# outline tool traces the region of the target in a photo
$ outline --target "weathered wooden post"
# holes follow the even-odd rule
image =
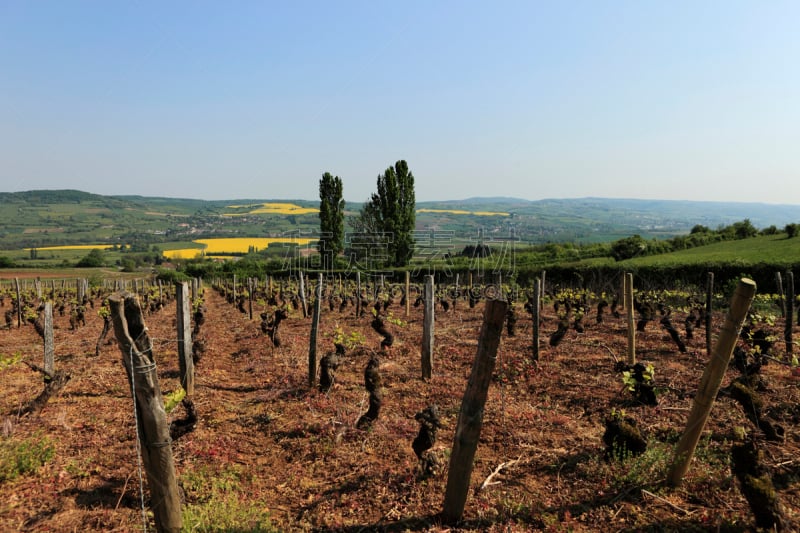
[[[784,318],[786,317],[786,311],[784,294],[784,290],[781,273],[776,271],[775,277],[778,299],[778,303],[781,313],[781,317]]]
[[[356,317],[361,317],[361,278],[360,271],[356,271],[356,299],[355,297],[356,304]]]
[[[318,363],[317,360],[317,347],[318,329],[320,317],[323,285],[323,275],[319,272],[317,285],[315,289],[315,298],[313,311],[312,324],[310,336],[309,353],[309,362],[308,377],[309,387],[313,387],[315,383]]]
[[[546,270],[542,270],[541,275],[541,293],[543,296],[546,292]]]
[[[786,353],[791,356],[793,352],[793,340],[792,329],[793,331],[795,293],[793,272],[791,270],[787,270],[786,275],[786,287],[787,291],[785,299],[787,303],[786,308],[785,329],[784,336],[786,344]]]
[[[483,420],[484,408],[493,371],[508,304],[502,298],[486,301],[484,316],[484,321],[481,329],[478,348],[462,403],[456,428],[450,460],[442,517],[446,524],[456,524],[462,517],[469,489],[470,478]]]
[[[628,340],[627,361],[629,365],[633,366],[636,361],[636,349],[635,345],[636,331],[634,316],[633,291],[633,273],[625,273],[625,304],[628,329]]]
[[[137,431],[143,465],[146,471],[151,494],[151,508],[154,514],[156,527],[159,532],[180,532],[182,524],[180,496],[177,484],[168,423],[159,386],[156,366],[152,351],[152,345],[145,325],[139,303],[135,296],[123,291],[110,296],[109,300],[116,337],[119,345],[134,400]]]
[[[22,323],[22,305],[21,292],[19,280],[16,276],[14,279],[15,283],[17,304],[17,308],[18,328],[20,328]]]
[[[432,378],[432,363],[434,344],[434,292],[433,275],[425,275],[425,282],[423,328],[421,358],[422,377],[424,381]]]
[[[301,301],[302,307],[303,317],[306,318],[308,317],[308,309],[306,295],[305,291],[304,276],[302,270],[299,273],[299,293]]]
[[[410,271],[406,271],[405,274],[405,315],[406,317],[410,316],[411,297],[410,294]]]
[[[194,372],[192,346],[191,325],[191,305],[188,294],[188,287],[186,282],[176,282],[175,286],[176,292],[176,303],[177,307],[176,314],[178,346],[179,369],[181,385],[186,392],[186,398],[193,398],[194,392]]]
[[[534,294],[531,309],[533,324],[532,330],[533,332],[532,346],[533,352],[532,357],[534,362],[539,360],[540,319],[540,311],[542,286],[540,278],[536,278],[534,284]]]
[[[44,309],[44,322],[43,326],[44,330],[44,370],[47,376],[55,376],[54,359],[54,344],[53,321],[53,305],[51,301],[46,301]]]
[[[756,292],[756,283],[747,278],[741,278],[731,300],[730,308],[710,360],[702,376],[687,423],[686,428],[676,447],[673,462],[668,477],[669,485],[678,486],[686,473],[718,392],[740,333],[741,328]]]
[[[248,278],[248,312],[249,320],[253,320],[253,298],[254,284],[252,278]]]
[[[37,293],[37,298],[40,299],[42,298],[42,287],[40,279],[38,279],[38,278],[34,280],[34,284],[36,295]]]
[[[713,348],[712,330],[713,310],[714,276],[714,272],[708,272],[707,277],[707,285],[705,322],[706,344],[707,353],[709,357],[712,352]]]

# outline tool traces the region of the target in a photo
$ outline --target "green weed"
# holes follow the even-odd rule
[[[183,530],[194,532],[224,532],[228,531],[273,532],[278,530],[272,525],[268,510],[257,502],[248,502],[241,499],[239,493],[242,489],[242,474],[239,468],[231,467],[218,471],[214,471],[206,467],[201,467],[181,476],[181,483],[186,493],[187,504],[183,507]]]
[[[22,357],[20,352],[10,355],[4,355],[0,354],[0,371],[12,366],[17,363],[20,362]]]
[[[17,443],[9,441],[0,442],[0,482],[11,480],[28,473],[34,472],[53,458],[55,454],[55,449],[49,438],[45,436],[34,436]]]

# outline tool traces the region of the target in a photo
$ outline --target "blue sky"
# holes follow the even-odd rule
[[[375,188],[376,176],[399,159],[406,159],[415,175],[418,201],[509,195],[531,199],[585,196],[800,203],[800,2],[510,1],[129,2],[1,0],[0,5],[0,191],[70,187],[96,193],[221,199],[256,198],[318,199],[318,179],[325,170],[344,178],[345,199],[363,202]]]

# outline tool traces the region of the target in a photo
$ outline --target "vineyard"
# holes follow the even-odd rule
[[[621,280],[600,288],[544,286],[537,305],[534,288],[450,280],[426,292],[421,278],[406,284],[377,278],[326,279],[320,288],[313,274],[310,279],[193,280],[191,302],[193,393],[184,398],[176,287],[152,280],[108,278],[91,286],[83,280],[0,279],[0,424],[0,531],[156,531],[153,494],[138,452],[137,423],[144,414],[134,406],[109,298],[123,290],[138,295],[168,421],[183,531],[706,531],[749,531],[759,527],[795,530],[800,526],[800,381],[793,338],[798,329],[794,291],[759,290],[751,305],[699,442],[681,482],[671,484],[676,448],[687,425],[704,371],[713,360],[707,348],[723,339],[732,293],[700,287],[677,290],[634,278],[627,307]],[[479,341],[495,301],[503,301],[502,334],[491,373],[463,515],[454,525],[441,514],[454,465],[450,462],[463,399],[483,346]],[[53,369],[42,359],[48,337],[46,309],[52,309]],[[423,380],[425,344],[432,346],[431,377]],[[317,347],[310,372],[311,346]]]

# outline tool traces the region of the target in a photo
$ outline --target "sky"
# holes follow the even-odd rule
[[[0,192],[70,188],[95,193],[214,199],[318,199],[318,181],[325,171],[342,177],[346,200],[362,202],[376,189],[376,177],[402,158],[414,174],[417,201],[455,200],[478,196],[508,196],[528,199],[596,197],[800,203],[800,1],[536,1],[331,0],[317,1],[158,1],[0,0]]]

